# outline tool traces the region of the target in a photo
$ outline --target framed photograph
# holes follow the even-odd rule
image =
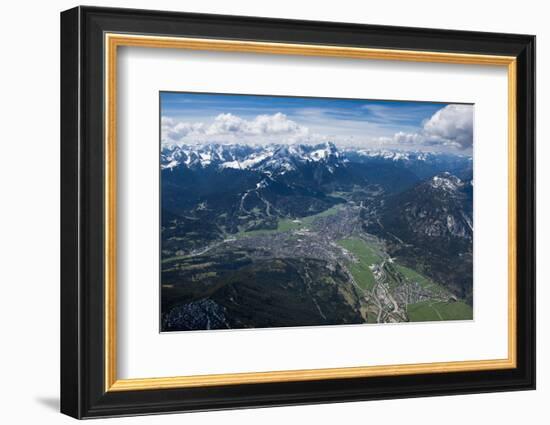
[[[79,418],[533,389],[535,385],[535,36],[119,9],[79,7],[61,13],[61,192],[62,196],[61,359],[61,412]]]

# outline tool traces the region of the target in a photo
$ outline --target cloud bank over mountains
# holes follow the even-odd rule
[[[285,144],[313,144],[330,140],[337,144],[367,148],[388,148],[406,150],[471,151],[473,140],[473,105],[449,104],[436,111],[413,131],[398,130],[385,136],[375,136],[359,132],[352,135],[338,136],[338,120],[330,123],[330,134],[324,134],[298,122],[281,112],[270,114],[259,114],[254,117],[244,118],[232,113],[220,113],[208,122],[200,121],[189,122],[173,117],[162,117],[161,124],[162,145],[180,144],[219,143],[268,144],[272,143]],[[325,121],[324,130],[327,126]]]
[[[471,149],[473,142],[473,106],[469,105],[447,105],[438,111],[427,120],[419,131],[414,133],[398,132],[391,137],[379,139],[383,143],[408,146],[446,147],[461,150]]]
[[[243,143],[252,142],[257,144],[278,143],[306,143],[313,140],[308,128],[297,123],[281,112],[270,115],[264,114],[256,116],[253,120],[244,119],[231,113],[224,113],[217,115],[211,124],[206,124],[201,122],[187,123],[172,118],[162,117],[162,142],[168,144],[212,142],[234,143],[239,142]]]

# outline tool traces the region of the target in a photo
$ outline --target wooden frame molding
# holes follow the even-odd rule
[[[508,56],[387,49],[378,49],[306,44],[297,44],[174,37],[106,33],[104,37],[105,107],[104,149],[105,153],[105,259],[104,292],[105,374],[104,379],[106,392],[110,392],[228,385],[269,383],[403,375],[512,369],[517,365],[517,174],[517,130],[516,126],[517,102],[517,64],[515,56]],[[116,190],[117,102],[117,50],[121,46],[239,52],[269,54],[316,56],[351,58],[361,60],[393,60],[409,62],[429,62],[507,67],[508,76],[508,249],[508,357],[504,359],[413,364],[280,371],[168,377],[163,378],[117,379],[116,266],[116,219],[117,197]]]

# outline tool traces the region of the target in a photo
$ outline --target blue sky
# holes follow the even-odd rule
[[[190,93],[160,92],[162,127],[162,144],[179,143],[201,143],[206,142],[266,144],[271,143],[316,143],[324,141],[332,141],[338,145],[365,148],[383,148],[407,150],[432,150],[471,151],[473,120],[473,107],[469,105],[456,105],[444,103],[293,97]]]

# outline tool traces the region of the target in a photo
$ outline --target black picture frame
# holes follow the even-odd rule
[[[61,13],[61,412],[76,418],[81,418],[321,403],[535,389],[535,36],[527,35],[458,31],[230,16],[89,7],[77,7]],[[104,155],[104,36],[105,32],[151,34],[158,35],[356,47],[515,56],[517,60],[517,366],[513,369],[287,382],[113,392],[105,391],[104,292]]]

